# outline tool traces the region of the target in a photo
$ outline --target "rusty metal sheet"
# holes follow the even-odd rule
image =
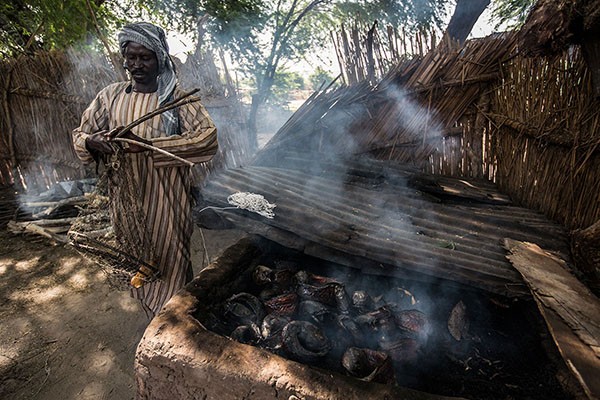
[[[547,249],[566,253],[568,248],[565,234],[560,227],[536,212],[515,206],[490,183],[424,175],[413,170],[378,163],[354,164],[352,168],[324,168],[308,171],[262,166],[251,166],[223,171],[211,177],[202,191],[204,205],[228,208],[227,197],[235,192],[249,192],[261,194],[270,202],[277,205],[274,219],[267,219],[251,212],[237,209],[217,210],[222,216],[252,232],[260,234],[274,241],[285,242],[283,232],[295,235],[304,241],[306,249],[319,247],[321,253],[333,252],[339,261],[346,253],[351,260],[345,264],[351,266],[358,260],[365,260],[365,269],[395,276],[407,270],[426,279],[442,279],[457,282],[512,297],[527,294],[527,288],[518,272],[507,261],[503,241],[505,237],[537,243]],[[419,187],[419,181],[428,183]]]

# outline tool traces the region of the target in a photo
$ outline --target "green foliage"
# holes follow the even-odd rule
[[[83,43],[88,39],[88,35],[95,31],[94,23],[86,0],[15,0],[0,5],[0,52],[5,56],[9,56],[41,49],[47,50],[59,48],[65,48],[75,44]],[[112,29],[120,20],[113,10],[115,5],[111,2],[90,1],[90,5],[94,11],[101,27]]]
[[[506,23],[511,28],[517,28],[523,25],[528,14],[537,0],[494,0],[493,3],[492,18],[497,21],[496,28]]]
[[[299,73],[286,70],[276,73],[271,90],[272,94],[267,103],[271,105],[284,105],[290,101],[290,91],[305,89],[305,83],[303,78]]]
[[[330,42],[330,33],[339,29],[342,24],[351,24],[368,29],[376,20],[380,26],[392,25],[407,31],[441,28],[446,8],[452,0],[168,0],[89,0],[105,37],[113,41],[116,28],[126,20],[146,20],[157,23],[169,31],[177,30],[183,33],[202,31],[203,46],[217,46],[229,53],[243,76],[251,78],[255,89],[253,100],[259,106],[267,101],[272,94],[281,99],[281,89],[294,87],[287,72],[280,72],[285,63],[296,62],[308,55],[317,56],[320,49]],[[86,0],[15,0],[0,5],[0,51],[4,56],[37,49],[65,48],[78,43],[85,43],[91,33],[96,36],[94,23]],[[495,0],[495,13],[502,23],[517,16],[523,19],[533,0]],[[330,78],[322,71],[316,71],[311,80],[313,89]],[[253,107],[251,113],[256,111],[257,107]]]
[[[348,0],[336,2],[334,13],[334,17],[339,24],[350,22],[365,26],[371,25],[376,21],[382,26],[392,25],[397,27],[402,26],[408,31],[424,29],[428,29],[441,26],[444,15],[444,10],[449,1],[447,0],[378,0],[374,1],[366,0]]]
[[[310,83],[310,87],[312,90],[316,90],[320,89],[323,85],[326,86],[330,83],[335,79],[332,74],[325,70],[319,66],[315,70],[308,78]]]

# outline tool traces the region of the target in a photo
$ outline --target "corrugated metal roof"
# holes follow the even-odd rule
[[[227,197],[236,192],[251,192],[261,194],[270,202],[276,204],[274,219],[268,219],[247,211],[230,209],[218,212],[239,227],[290,247],[372,273],[421,279],[442,279],[457,282],[508,296],[517,296],[527,292],[522,279],[506,258],[503,239],[508,238],[536,243],[546,250],[566,253],[568,248],[565,234],[561,227],[534,211],[515,206],[489,182],[433,176],[391,163],[361,160],[326,162],[299,159],[291,163],[295,169],[269,166],[253,166],[227,170],[212,176],[201,192],[206,205],[227,207]]]

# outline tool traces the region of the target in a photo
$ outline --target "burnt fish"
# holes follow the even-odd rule
[[[344,286],[339,283],[333,282],[331,283],[327,283],[323,285],[313,285],[305,283],[299,283],[297,286],[297,292],[300,297],[306,300],[310,300],[319,302],[335,308],[340,312],[348,312],[351,302]]]
[[[304,300],[299,303],[298,310],[298,317],[301,319],[318,324],[326,322],[335,320],[337,317],[337,315],[332,308],[320,302],[309,300]]]
[[[262,320],[261,333],[262,338],[261,342],[261,346],[275,352],[279,350],[283,346],[282,335],[283,328],[290,322],[289,318],[281,315],[273,314],[269,314]]]
[[[331,344],[329,340],[317,326],[307,321],[292,321],[283,328],[282,335],[283,348],[284,348],[288,357],[294,360],[306,363],[312,363],[327,355],[331,348]]]
[[[295,314],[298,306],[299,299],[297,293],[287,293],[280,295],[276,296],[269,299],[264,302],[265,307],[268,313],[270,313],[287,316],[291,316]]]
[[[395,381],[393,364],[389,355],[384,352],[365,348],[349,347],[345,352],[342,358],[342,365],[349,375],[368,382],[372,381],[387,384]]]
[[[243,292],[232,296],[224,302],[222,309],[222,313],[225,320],[234,329],[241,325],[260,325],[266,313],[260,300],[251,294]]]
[[[394,313],[394,319],[397,326],[404,331],[414,337],[424,338],[428,335],[430,328],[427,316],[422,312],[415,309],[404,310]]]

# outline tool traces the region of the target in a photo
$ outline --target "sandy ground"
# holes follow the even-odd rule
[[[16,236],[1,229],[0,241],[0,400],[25,399],[61,400],[72,399],[133,399],[135,392],[133,363],[136,347],[148,323],[137,301],[130,298],[127,292],[116,291],[108,286],[102,272],[71,248],[63,245],[53,245],[45,239],[31,236]],[[195,272],[214,259],[226,248],[239,239],[244,233],[234,230],[211,231],[196,229],[192,241],[193,264]]]

